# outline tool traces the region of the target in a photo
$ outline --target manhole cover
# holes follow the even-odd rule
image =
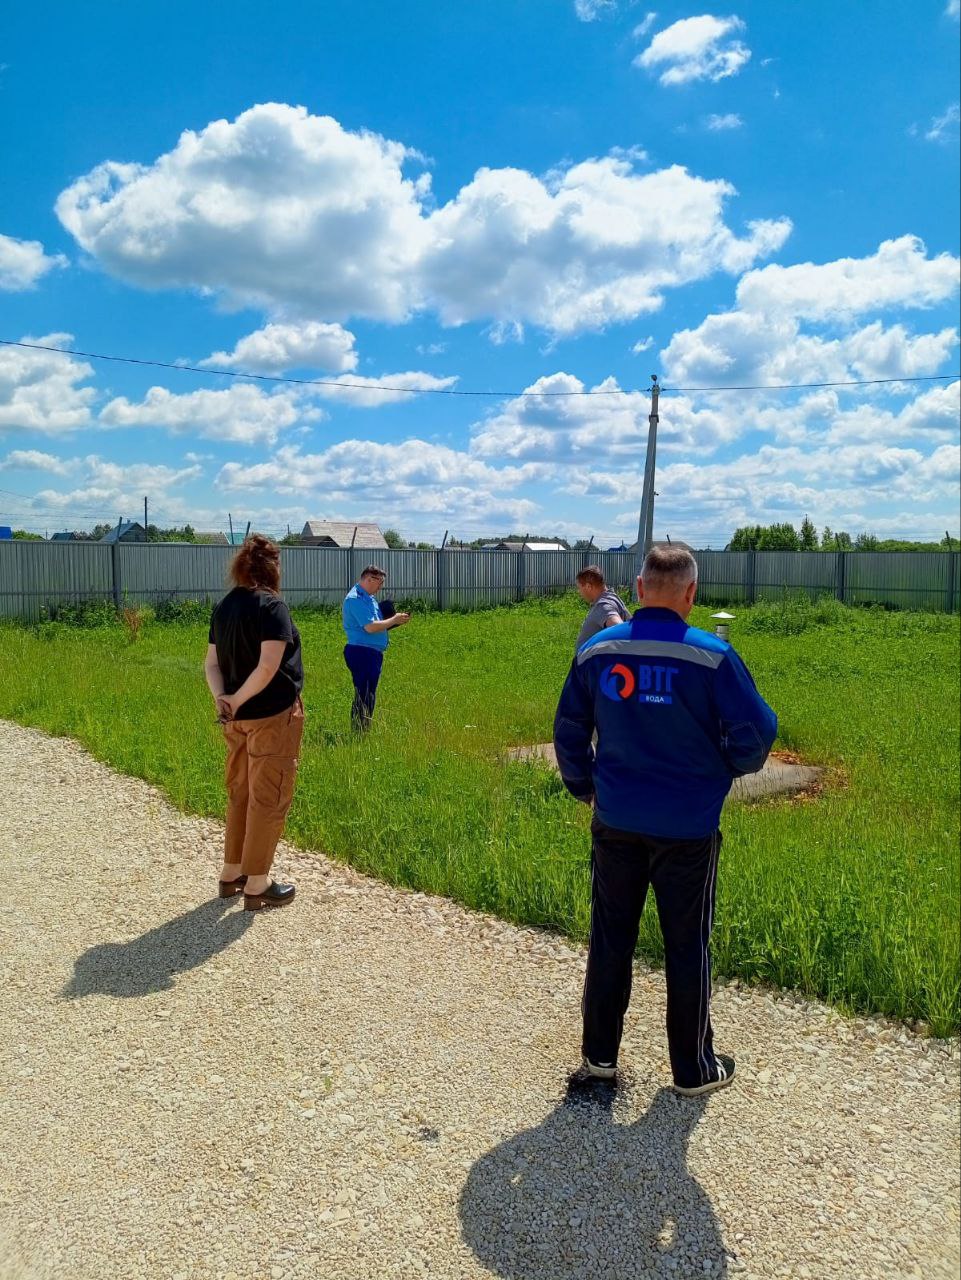
[[[823,778],[824,769],[771,755],[759,772],[736,779],[731,790],[729,799],[748,800],[775,795],[792,795],[809,790]],[[555,750],[552,743],[511,748],[506,754],[510,760],[536,760],[557,769]]]

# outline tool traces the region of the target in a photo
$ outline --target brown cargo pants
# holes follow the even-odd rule
[[[274,716],[253,720],[236,719],[222,726],[227,746],[226,781],[228,796],[225,847],[225,862],[241,864],[241,873],[248,876],[264,875],[269,872],[293,797],[304,725],[304,706],[299,698],[290,708]]]

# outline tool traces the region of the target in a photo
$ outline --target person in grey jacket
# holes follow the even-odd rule
[[[581,597],[590,607],[578,634],[576,645],[577,650],[601,630],[618,624],[629,619],[631,615],[617,594],[607,586],[601,569],[595,565],[589,565],[580,570],[576,576],[577,589]]]

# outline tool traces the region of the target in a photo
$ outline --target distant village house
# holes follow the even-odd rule
[[[148,541],[147,531],[140,522],[128,521],[120,523],[98,540],[104,543],[144,543]]]
[[[306,546],[345,548],[355,547],[371,550],[388,550],[388,545],[379,526],[373,523],[359,523],[310,520],[305,524],[300,537],[300,544]]]
[[[491,550],[521,552],[565,551],[569,549],[566,543],[559,540],[522,542],[509,540],[484,545],[481,549],[486,550]]]

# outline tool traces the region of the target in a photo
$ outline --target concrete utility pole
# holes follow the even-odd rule
[[[642,496],[639,520],[638,537],[635,562],[636,576],[639,575],[644,558],[653,540],[653,513],[655,493],[654,489],[655,475],[657,426],[659,418],[658,411],[659,387],[657,375],[652,374],[651,399],[651,410],[649,416],[649,429]]]

